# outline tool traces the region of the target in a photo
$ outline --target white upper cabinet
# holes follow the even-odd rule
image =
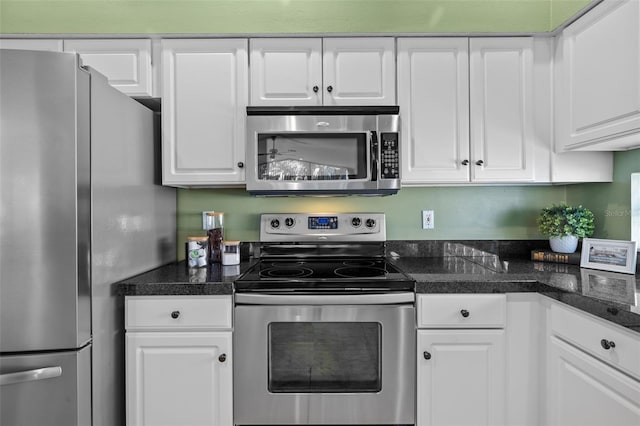
[[[250,39],[250,51],[251,105],[322,105],[322,39],[274,39]]]
[[[64,52],[74,52],[79,54],[83,65],[92,67],[107,77],[110,85],[130,96],[149,97],[153,96],[152,75],[152,58],[151,39],[97,39],[77,40],[64,40]]]
[[[640,147],[640,3],[636,0],[606,0],[566,29],[558,40],[556,55],[556,126],[557,150],[622,150]]]
[[[533,106],[533,38],[471,38],[470,43],[470,107],[471,179],[476,182],[517,181],[534,181]]]
[[[403,184],[430,182],[469,182],[469,89],[468,38],[403,38],[398,40],[398,98],[402,120],[402,176]]]
[[[400,113],[402,118],[403,184],[474,182],[490,183],[535,181],[533,122],[533,40],[529,37],[516,38],[411,38],[398,40],[398,80]]]
[[[324,105],[394,105],[396,101],[395,89],[396,85],[395,70],[395,39],[390,38],[332,38],[324,39],[323,59]]]
[[[242,184],[244,180],[245,122],[248,97],[248,63],[246,39],[162,39],[162,91],[163,95],[162,110],[163,184],[171,186],[212,186]]]
[[[0,49],[7,49],[29,50],[44,51],[55,51],[59,52],[63,51],[63,40],[59,39],[0,39]]]
[[[264,105],[300,106],[311,105],[392,105],[396,103],[395,90],[395,40],[391,37],[373,37],[369,38],[261,38],[251,39],[250,44],[251,105],[257,106]]]

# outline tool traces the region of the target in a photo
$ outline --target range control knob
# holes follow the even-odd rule
[[[275,229],[279,228],[280,226],[280,221],[277,219],[272,219],[270,223],[271,227]]]
[[[357,227],[361,226],[361,219],[358,217],[353,217],[351,221],[352,226],[357,228]]]
[[[294,225],[295,221],[293,218],[289,217],[285,219],[285,225],[289,228],[290,228]]]
[[[365,224],[367,228],[374,228],[376,225],[376,221],[373,219],[370,218],[366,220]]]

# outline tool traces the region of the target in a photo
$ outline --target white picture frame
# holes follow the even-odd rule
[[[632,274],[635,274],[637,258],[637,245],[636,241],[611,240],[584,238],[582,243],[581,260],[580,267],[585,268]]]

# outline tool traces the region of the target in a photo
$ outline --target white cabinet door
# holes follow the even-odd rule
[[[266,105],[322,105],[322,40],[318,38],[292,39],[257,38],[250,40],[250,57],[251,105],[257,106]]]
[[[396,105],[395,89],[396,85],[395,72],[395,40],[390,37],[377,37],[373,38],[324,38],[323,57],[324,105]]]
[[[417,330],[417,352],[418,357],[417,374],[417,425],[498,426],[504,424],[505,412],[505,330]]]
[[[533,87],[532,83],[533,55],[533,40],[529,36],[520,38],[471,38],[470,43],[470,66],[471,70],[470,99],[471,177],[474,182],[525,182],[534,180],[533,121]]]
[[[163,97],[162,113],[163,184],[171,186],[210,186],[244,183],[245,120],[248,97],[248,63],[246,39],[175,39],[162,41]]]
[[[640,425],[640,382],[620,372],[595,358],[555,337],[551,337],[549,343],[547,400],[548,420],[545,424],[563,426]]]
[[[430,182],[469,182],[469,91],[468,38],[400,38],[398,42],[398,99],[402,120],[402,184],[410,184]]]
[[[107,77],[110,85],[131,96],[152,97],[152,74],[151,39],[95,39],[81,40],[75,39],[64,41],[64,51],[78,53],[83,65],[92,67]]]
[[[63,51],[63,40],[57,39],[0,39],[0,49],[7,49],[29,50],[46,51],[55,51],[59,52]]]
[[[556,56],[557,69],[556,78],[556,135],[559,150],[575,149],[596,150],[614,150],[640,147],[640,138],[637,134],[640,130],[640,3],[636,0],[606,0],[566,29],[560,39]]]
[[[127,426],[232,426],[232,332],[131,332],[126,335]]]
[[[368,38],[257,38],[250,41],[251,52],[250,57],[251,105],[257,106],[266,105],[296,106],[321,105],[392,105],[396,103],[395,88],[395,40],[391,37],[373,37]]]

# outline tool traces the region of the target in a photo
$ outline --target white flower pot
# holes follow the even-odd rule
[[[574,236],[565,236],[561,237],[554,237],[549,239],[552,251],[559,253],[573,253],[576,251],[578,243],[578,237]]]

